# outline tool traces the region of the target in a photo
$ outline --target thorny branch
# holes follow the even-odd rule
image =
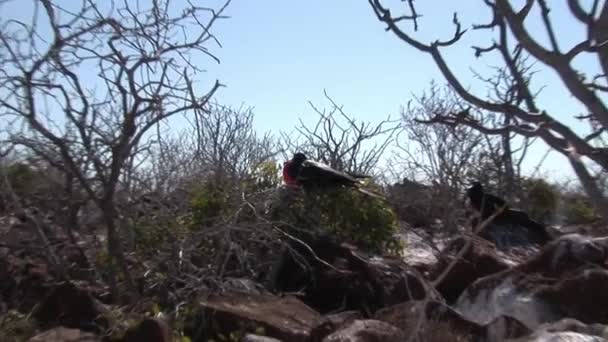
[[[211,31],[213,24],[219,19],[226,18],[223,13],[230,0],[217,10],[188,4],[180,10],[169,0],[155,1],[146,7],[129,3],[99,2],[84,0],[76,10],[62,6],[49,0],[36,1],[31,25],[9,17],[0,23],[0,62],[3,66],[0,76],[0,119],[14,123],[6,131],[10,141],[33,151],[58,165],[77,180],[78,184],[103,212],[107,229],[109,255],[114,257],[132,291],[133,284],[125,264],[121,244],[117,239],[117,213],[115,195],[127,162],[134,159],[134,153],[141,150],[150,129],[176,114],[202,110],[221,85],[217,80],[205,94],[197,94],[194,77],[202,69],[191,61],[207,56],[217,61],[205,45],[211,42],[219,43]],[[109,270],[110,283],[116,295],[116,273],[112,265]],[[50,28],[48,32],[41,27],[42,23]]]
[[[600,1],[594,1],[590,11],[586,12],[578,0],[569,0],[568,5],[573,16],[586,26],[588,35],[580,42],[562,53],[554,26],[551,20],[549,2],[542,0],[527,0],[521,9],[515,9],[508,0],[484,0],[484,4],[491,10],[492,17],[489,23],[473,25],[472,30],[489,30],[494,37],[489,45],[473,47],[475,57],[481,57],[485,54],[497,52],[504,65],[499,68],[498,79],[506,80],[507,89],[500,89],[501,96],[487,99],[468,89],[456,75],[445,58],[442,48],[457,44],[467,31],[462,29],[455,13],[452,22],[456,26],[452,38],[444,41],[437,40],[429,44],[421,43],[398,24],[410,15],[394,16],[381,0],[368,0],[379,21],[387,25],[387,30],[409,45],[431,57],[451,87],[466,101],[476,108],[434,117],[420,122],[454,125],[466,125],[487,134],[502,135],[514,133],[531,138],[539,137],[550,146],[568,158],[583,186],[601,212],[608,213],[608,202],[599,190],[582,158],[588,158],[604,169],[608,168],[608,151],[600,141],[608,122],[608,108],[605,102],[608,68],[608,2],[600,6]],[[533,74],[529,64],[524,61],[530,57],[555,71],[566,88],[590,114],[585,120],[598,123],[591,134],[582,136],[574,131],[566,124],[556,119],[555,115],[544,110],[535,102],[536,95],[530,88],[530,80]],[[571,62],[581,54],[596,55],[602,72],[592,77],[591,83],[574,66]],[[549,39],[549,48],[543,46],[525,26],[524,22],[529,19],[535,6],[539,7],[541,21]],[[506,118],[500,126],[486,126],[479,117],[493,112]],[[509,46],[513,36],[515,41],[514,46]],[[491,83],[497,80],[486,79]],[[477,118],[470,114],[476,112]],[[415,18],[421,17],[416,13]]]
[[[394,139],[398,127],[397,120],[391,120],[390,116],[374,126],[369,122],[357,122],[343,110],[343,106],[339,105],[324,91],[325,97],[331,105],[331,109],[320,109],[311,102],[309,103],[314,112],[318,115],[318,119],[311,128],[300,119],[300,124],[296,129],[306,147],[301,146],[284,135],[286,147],[294,150],[301,149],[314,158],[337,169],[359,174],[366,174],[372,171],[387,148]]]

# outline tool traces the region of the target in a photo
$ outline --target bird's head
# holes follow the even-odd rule
[[[469,188],[467,192],[470,194],[475,193],[483,193],[483,187],[480,181],[474,181],[472,182],[471,183],[471,187]]]
[[[305,154],[303,153],[298,152],[293,155],[292,161],[299,164],[299,163],[303,163],[307,158]]]

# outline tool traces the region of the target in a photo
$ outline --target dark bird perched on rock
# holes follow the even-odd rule
[[[467,190],[467,195],[472,206],[480,215],[482,220],[486,220],[502,208],[504,208],[491,222],[500,225],[517,225],[528,229],[531,233],[536,241],[542,244],[552,240],[544,225],[530,218],[528,214],[524,211],[510,208],[507,202],[503,199],[497,196],[485,192],[481,183],[477,181],[472,183],[472,187]],[[474,220],[473,224],[474,228],[478,224],[478,220]]]
[[[292,159],[284,163],[283,170],[283,180],[288,186],[301,187],[307,190],[314,188],[328,188],[345,186],[356,188],[357,190],[370,196],[382,198],[382,196],[368,191],[359,187],[361,184],[360,179],[371,177],[366,175],[357,175],[341,171],[334,169],[327,165],[319,162],[308,159],[305,154],[299,152],[294,154]]]
[[[485,193],[482,184],[479,181],[473,182],[472,187],[467,190],[467,195],[469,199],[471,204],[481,215],[483,220],[488,218],[499,210],[504,206],[506,206],[504,210],[508,210],[509,208],[505,200],[501,198],[491,194]]]

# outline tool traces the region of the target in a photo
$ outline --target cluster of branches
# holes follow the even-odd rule
[[[572,0],[567,1],[570,14],[586,28],[587,35],[580,42],[565,50],[559,43],[550,11],[549,2],[542,0],[527,0],[518,10],[507,0],[483,0],[492,15],[488,22],[475,24],[471,29],[490,33],[492,38],[488,45],[473,46],[474,57],[480,58],[488,54],[497,54],[502,64],[496,68],[496,74],[488,78],[482,78],[494,91],[494,96],[483,96],[473,93],[458,77],[444,56],[444,49],[459,44],[467,31],[463,28],[456,12],[451,20],[455,28],[452,36],[447,39],[423,43],[402,27],[402,23],[412,22],[417,31],[421,17],[412,1],[407,1],[406,14],[396,15],[379,0],[368,0],[379,21],[387,25],[386,30],[394,33],[397,38],[421,52],[429,55],[455,92],[475,110],[462,110],[443,114],[420,121],[428,124],[465,125],[488,135],[502,135],[512,133],[531,138],[537,137],[567,158],[587,193],[593,200],[596,206],[604,215],[608,215],[608,201],[598,185],[592,172],[593,164],[605,170],[608,166],[608,153],[603,139],[608,122],[608,108],[605,102],[605,96],[608,90],[608,3],[597,0],[590,2],[589,10],[585,10],[580,1]],[[577,117],[589,123],[592,131],[588,134],[581,134],[574,131],[566,124],[556,119],[557,114],[543,110],[530,83],[533,74],[529,60],[537,62],[556,73],[565,89],[585,108],[587,114]],[[572,61],[583,56],[594,57],[599,63],[598,74],[587,76],[575,68]],[[549,39],[549,46],[545,47],[525,25],[526,20],[530,20],[536,11]],[[499,126],[488,125],[484,120],[488,112],[500,116]]]
[[[3,122],[4,142],[29,150],[64,172],[67,184],[80,191],[101,210],[107,231],[108,253],[111,259],[108,277],[113,292],[117,294],[117,265],[130,289],[134,287],[117,234],[116,194],[126,163],[137,161],[136,155],[151,143],[147,134],[153,127],[175,115],[207,111],[206,104],[220,86],[217,80],[203,95],[196,91],[195,77],[202,69],[192,61],[200,62],[205,57],[217,60],[206,47],[210,43],[218,43],[212,32],[213,25],[222,15],[229,1],[217,10],[193,5],[178,6],[167,0],[154,1],[146,5],[85,0],[75,7],[64,7],[50,0],[34,1],[30,23],[7,17],[1,24],[0,45],[0,117]]]
[[[399,125],[397,120],[392,120],[390,116],[375,125],[369,122],[358,122],[350,115],[344,112],[343,106],[338,104],[324,91],[325,98],[331,105],[330,109],[320,109],[311,102],[309,103],[314,112],[318,116],[318,120],[308,127],[301,119],[296,129],[298,134],[295,139],[283,133],[283,151],[301,151],[306,153],[309,157],[322,162],[334,168],[357,174],[369,174],[375,170],[384,153],[394,140]]]
[[[436,125],[424,125],[419,122],[461,110],[467,105],[448,87],[441,87],[432,82],[428,90],[417,96],[402,109],[400,130],[396,140],[396,148],[390,160],[388,173],[399,181],[388,188],[391,199],[406,220],[415,225],[432,225],[434,219],[439,219],[443,227],[449,230],[456,229],[464,215],[464,200],[459,200],[462,196],[463,190],[470,186],[472,181],[480,180],[494,191],[510,194],[509,201],[517,198],[520,193],[521,164],[531,143],[526,139],[520,142],[514,141],[513,137],[487,136],[470,127],[464,126]],[[492,116],[486,116],[485,121],[491,125]]]

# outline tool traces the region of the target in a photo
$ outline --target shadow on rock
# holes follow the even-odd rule
[[[439,294],[425,281],[420,273],[407,265],[400,257],[368,257],[359,252],[353,247],[346,244],[338,244],[326,239],[319,239],[309,244],[311,249],[298,245],[284,254],[274,285],[275,291],[283,293],[297,293],[306,304],[323,314],[331,312],[352,310],[361,312],[365,317],[369,317],[378,309],[405,301],[424,298],[428,293],[431,298],[438,298]]]
[[[569,317],[580,320],[585,323],[608,322],[608,280],[608,270],[605,266],[607,247],[606,238],[588,238],[578,235],[566,235],[547,245],[542,252],[525,263],[475,281],[457,300],[455,307],[466,318],[479,324],[484,324],[504,314],[515,318],[533,330],[541,324]]]

